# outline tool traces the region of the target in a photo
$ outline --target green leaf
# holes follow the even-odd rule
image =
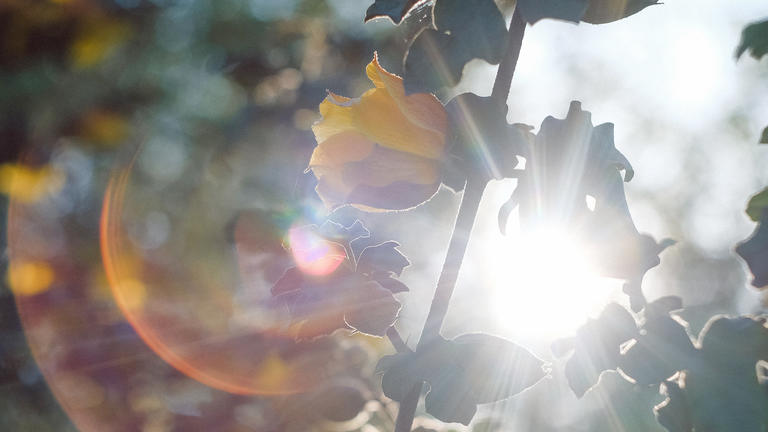
[[[735,251],[747,264],[754,277],[751,283],[755,287],[760,288],[768,286],[768,212],[763,210],[760,221],[752,234],[749,238],[737,245]]]
[[[533,24],[542,19],[549,18],[575,22],[579,22],[586,11],[588,6],[589,0],[518,0],[517,6],[526,22]]]
[[[588,8],[582,17],[582,21],[594,24],[603,24],[613,22],[630,16],[635,14],[649,6],[659,4],[659,0],[590,0]]]
[[[768,127],[767,127],[763,129],[760,140],[759,144],[768,144]]]
[[[659,4],[659,0],[518,0],[518,6],[526,22],[533,24],[542,19],[557,19],[576,23],[582,21],[594,24],[603,24],[616,21],[632,15],[651,5]]]
[[[399,24],[403,19],[415,6],[424,0],[376,0],[368,9],[364,21],[367,22],[370,20],[381,17],[387,17],[395,24]]]
[[[530,132],[530,127],[518,124],[510,125],[506,121],[507,105],[501,105],[489,97],[481,97],[472,93],[465,93],[455,97],[445,105],[451,127],[447,149],[451,156],[457,159],[462,171],[477,178],[498,179],[518,176],[522,171],[516,170],[519,160],[518,156],[527,156],[533,136]]]
[[[535,137],[524,172],[519,177],[518,186],[511,203],[501,209],[506,215],[519,202],[521,224],[526,228],[534,229],[541,224],[558,226],[572,233],[587,245],[584,252],[591,257],[601,275],[631,281],[635,297],[640,298],[639,283],[647,270],[659,264],[659,254],[670,242],[657,243],[650,235],[640,234],[636,228],[628,208],[623,183],[632,179],[634,172],[630,163],[615,147],[612,123],[592,126],[590,113],[582,110],[579,102],[572,101],[566,119],[546,118]],[[586,203],[588,195],[595,199],[594,209],[590,209]]]
[[[718,316],[711,319],[700,334],[701,360],[690,365],[687,369],[684,382],[684,392],[695,430],[761,432],[768,426],[768,393],[758,380],[757,365],[760,360],[768,359],[768,329],[765,317],[742,316],[733,318]]]
[[[668,298],[663,298],[646,306],[646,322],[642,327],[643,333],[635,339],[636,342],[623,353],[619,360],[619,368],[637,383],[643,385],[658,385],[692,363],[696,354],[696,350],[689,336],[685,326],[671,317],[669,313],[669,306],[678,309],[677,304],[671,305]]]
[[[756,59],[759,59],[768,52],[768,20],[763,20],[765,21],[756,22],[749,25],[744,28],[741,35],[741,39],[736,50],[736,59],[740,58],[746,51],[749,51],[751,56]]]
[[[500,61],[506,37],[506,25],[503,17],[493,0],[438,0],[434,6],[433,19],[436,29],[425,29],[415,38],[406,55],[404,69],[404,83],[406,92],[434,92],[443,87],[450,87],[456,85],[460,79],[465,64],[476,57],[495,65]]]
[[[304,274],[296,268],[289,268],[272,289],[272,293],[287,306],[293,324],[298,327],[297,340],[310,340],[330,334],[339,329],[349,328],[371,336],[384,336],[388,328],[394,324],[401,305],[393,296],[392,292],[365,276],[340,267],[332,275],[319,277]]]
[[[577,336],[565,344],[557,341],[553,346],[553,353],[562,355],[568,346],[574,347],[574,352],[567,362],[565,368],[565,372],[569,385],[576,396],[580,398],[597,383],[600,376],[604,371],[617,369],[620,359],[621,345],[637,336],[638,332],[636,323],[631,314],[621,306],[615,303],[611,303],[605,308],[597,319],[591,319],[577,330]]]
[[[327,219],[321,226],[314,231],[326,240],[337,243],[341,245],[347,245],[353,241],[362,238],[368,238],[370,233],[358,219],[351,226],[347,227]]]
[[[759,222],[762,216],[764,209],[768,208],[768,188],[765,188],[760,192],[750,198],[746,210],[747,215],[755,222]]]
[[[451,340],[438,338],[414,353],[402,353],[382,358],[376,370],[382,373],[382,388],[386,396],[397,401],[402,401],[414,385],[425,380],[431,386],[424,402],[427,412],[442,421],[468,424],[474,416],[478,404],[491,403],[513,396],[530,387],[546,376],[542,361],[525,349],[505,339],[485,334],[466,334]]]
[[[396,248],[401,245],[395,241],[389,241],[373,246],[368,246],[362,251],[358,260],[357,271],[363,274],[372,275],[378,273],[385,273],[400,276],[404,268],[410,265],[410,261]]]
[[[654,407],[654,413],[658,422],[670,432],[692,432],[693,425],[685,395],[677,382],[673,381],[667,381],[661,385],[661,393],[667,397],[664,401]]]

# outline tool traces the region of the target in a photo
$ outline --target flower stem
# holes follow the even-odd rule
[[[487,182],[482,179],[469,177],[467,182],[443,266],[427,319],[417,346],[417,351],[432,340],[440,336],[440,330],[444,321],[464,257],[478,208]],[[509,27],[506,51],[498,69],[491,96],[500,106],[506,104],[519,55],[526,25],[518,9],[516,7]],[[423,382],[418,382],[401,402],[395,426],[395,432],[410,432],[421,393]]]
[[[492,91],[491,98],[499,102],[500,105],[505,104],[509,94],[512,79],[514,75],[521,48],[526,25],[518,8],[516,7],[512,17],[508,33],[506,49],[505,55],[500,63]]]
[[[466,250],[476,215],[486,184],[486,180],[469,178],[467,182],[445,259],[425,325],[417,346],[417,350],[430,342],[440,335],[440,330],[444,321],[455,286]]]
[[[416,351],[439,336],[440,329],[444,321],[466,250],[476,215],[486,184],[486,180],[470,178],[467,181],[444,263],[430,309]],[[401,402],[395,426],[395,432],[409,432],[411,428],[422,389],[423,383],[419,381],[411,390]]]

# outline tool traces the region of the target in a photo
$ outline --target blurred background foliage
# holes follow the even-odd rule
[[[399,73],[406,44],[423,25],[426,11],[422,8],[397,27],[382,19],[362,24],[368,2],[341,0],[0,0],[0,187],[7,216],[8,271],[0,295],[0,430],[71,430],[374,431],[391,429],[395,407],[381,395],[379,378],[372,373],[377,358],[393,350],[383,341],[338,334],[314,347],[303,377],[324,376],[324,381],[303,394],[273,396],[237,394],[206,386],[163,361],[138,335],[171,324],[201,332],[176,339],[170,354],[211,356],[205,367],[236,372],[255,365],[262,375],[261,386],[282,386],[288,365],[269,355],[275,341],[256,334],[269,316],[258,305],[287,265],[279,244],[288,227],[322,221],[324,216],[310,175],[303,173],[315,142],[310,129],[326,90],[357,96],[369,86],[362,70],[377,50],[385,68]],[[757,0],[735,6],[715,1],[675,0],[604,28],[544,21],[529,29],[510,98],[510,121],[538,125],[547,114],[563,117],[570,100],[581,100],[599,122],[615,121],[617,146],[632,162],[638,174],[626,190],[640,231],[681,241],[649,275],[646,285],[649,298],[676,293],[690,306],[684,314],[695,334],[713,313],[765,312],[765,297],[746,288],[746,271],[731,250],[753,227],[742,211],[751,193],[768,184],[767,155],[754,145],[767,116],[765,65],[745,59],[737,65],[732,57],[741,28],[767,11]],[[493,307],[514,292],[508,269],[499,269],[506,246],[496,230],[495,213],[514,185],[506,180],[490,187],[445,328],[447,338],[466,331],[494,332],[514,339],[554,364],[553,377],[515,399],[481,409],[471,431],[661,431],[650,408],[662,400],[656,389],[636,388],[612,372],[603,376],[600,385],[579,401],[570,392],[548,345],[621,294],[619,286],[575,317],[571,328],[549,325],[565,319],[568,295],[546,297],[545,302]],[[432,201],[408,214],[366,215],[347,208],[334,215],[340,223],[362,218],[373,234],[369,243],[397,239],[412,263],[403,276],[411,292],[404,296],[398,327],[405,339],[415,339],[424,320],[459,197],[442,190]],[[135,283],[110,288],[102,263],[99,224],[109,180],[130,169],[119,218],[127,247],[137,261]],[[489,94],[493,67],[474,60],[451,95],[466,91]],[[172,321],[125,320],[131,309],[153,310]],[[416,420],[420,431],[457,429],[422,417]],[[201,336],[198,352],[180,348]],[[509,20],[510,2],[498,2]],[[115,301],[114,292],[122,292],[122,310]]]

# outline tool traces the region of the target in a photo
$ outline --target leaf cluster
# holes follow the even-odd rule
[[[764,376],[765,360],[768,356],[768,328],[765,317],[745,316],[734,317],[718,316],[712,317],[699,335],[696,342],[691,339],[686,324],[672,312],[683,308],[682,300],[670,295],[647,304],[638,320],[618,304],[609,304],[597,319],[591,320],[579,329],[574,337],[558,341],[553,346],[553,352],[562,356],[573,350],[565,366],[565,375],[573,392],[580,397],[597,384],[601,373],[610,370],[617,370],[629,381],[642,386],[660,386],[667,399],[653,409],[659,423],[672,432],[715,431],[763,431],[768,425],[768,393]]]

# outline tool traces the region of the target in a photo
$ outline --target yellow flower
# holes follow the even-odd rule
[[[447,117],[443,106],[434,95],[423,93],[405,95],[402,78],[383,69],[375,56],[366,69],[367,76],[375,86],[356,99],[340,96],[330,92],[320,106],[321,120],[312,126],[318,144],[311,157],[309,167],[318,179],[317,192],[326,206],[331,209],[347,204],[369,211],[407,209],[423,203],[436,192],[440,183],[440,163],[446,144]]]

